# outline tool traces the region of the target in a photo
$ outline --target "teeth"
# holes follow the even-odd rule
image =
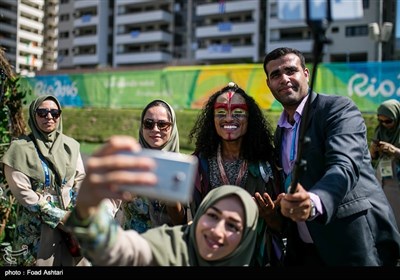
[[[238,127],[236,126],[231,125],[229,126],[224,126],[225,129],[235,129]]]

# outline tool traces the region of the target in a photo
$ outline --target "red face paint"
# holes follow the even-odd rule
[[[215,117],[221,118],[225,118],[228,114],[231,114],[233,118],[242,118],[247,116],[248,108],[247,104],[243,103],[239,104],[232,104],[231,102],[231,98],[230,100],[229,98],[228,103],[220,103],[216,102],[214,105],[214,113]]]

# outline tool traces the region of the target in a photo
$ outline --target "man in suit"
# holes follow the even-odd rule
[[[280,102],[284,109],[279,120],[275,135],[275,143],[278,154],[277,165],[282,168],[282,180],[286,186],[290,185],[292,170],[297,157],[299,132],[305,125],[305,135],[310,141],[302,146],[302,158],[306,163],[304,171],[300,173],[295,191],[292,195],[285,188],[280,196],[280,213],[287,218],[287,250],[286,265],[395,266],[400,256],[400,236],[392,210],[374,174],[366,138],[366,126],[361,113],[353,102],[348,97],[319,94],[310,91],[309,85],[310,73],[305,64],[304,56],[298,50],[289,48],[277,48],[266,55],[263,66],[267,77],[266,82],[276,100]],[[308,121],[302,122],[303,110],[309,104]]]

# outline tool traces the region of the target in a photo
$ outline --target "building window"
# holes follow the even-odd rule
[[[363,62],[367,61],[368,55],[367,57],[367,53],[352,53],[348,52],[350,53],[334,54],[333,53],[330,57],[330,61],[333,62],[348,62],[346,63],[353,62]]]
[[[278,16],[278,7],[277,3],[271,3],[270,8],[270,18],[277,18]]]
[[[60,32],[59,34],[59,38],[62,39],[69,38],[69,32],[67,31],[63,32]]]
[[[69,54],[69,50],[67,49],[61,49],[60,51],[59,49],[58,56],[68,56]]]
[[[331,32],[334,33],[338,33],[339,31],[339,27],[332,27]]]
[[[366,36],[368,35],[368,27],[367,25],[364,25],[360,26],[350,26],[346,27],[345,32],[345,36],[348,37]]]
[[[60,21],[69,21],[69,14],[61,14],[60,17]]]

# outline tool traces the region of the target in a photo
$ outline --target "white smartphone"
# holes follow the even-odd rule
[[[154,171],[158,179],[157,185],[153,186],[123,185],[120,189],[140,195],[159,200],[173,202],[180,202],[185,204],[191,201],[197,169],[198,163],[197,157],[190,155],[151,149],[142,149],[139,153],[125,152],[122,154],[149,157],[153,158],[156,162],[156,167]]]

